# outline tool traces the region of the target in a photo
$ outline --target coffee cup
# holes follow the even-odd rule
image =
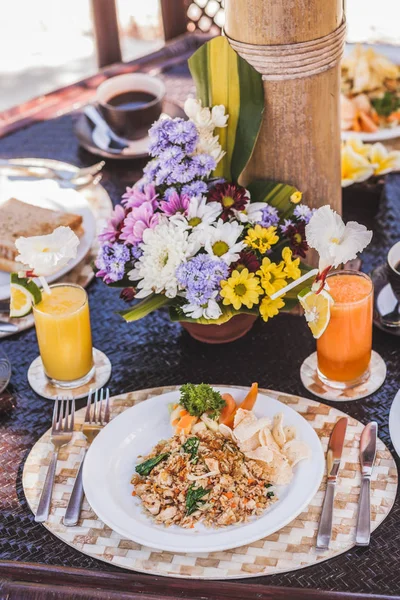
[[[136,73],[132,74],[125,74],[110,78],[102,83],[97,90],[97,100],[101,113],[108,124],[115,133],[122,137],[133,140],[145,137],[152,123],[158,119],[162,111],[162,105],[166,90],[164,84],[160,79],[146,74]]]
[[[400,302],[400,240],[390,248],[387,258],[387,264],[388,278],[394,293],[398,301]]]

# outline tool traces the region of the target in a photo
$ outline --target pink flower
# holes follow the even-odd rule
[[[137,184],[130,188],[128,186],[125,192],[122,197],[122,204],[124,204],[126,208],[133,208],[141,206],[144,202],[150,202],[155,209],[158,204],[156,200],[158,196],[155,189],[154,185],[150,184],[144,185],[142,189],[138,184]]]
[[[125,210],[121,205],[116,205],[111,217],[107,222],[107,224],[103,231],[98,236],[100,241],[105,242],[115,242],[119,238],[124,220],[126,215]]]
[[[154,208],[151,202],[146,202],[132,209],[125,220],[120,239],[125,241],[125,243],[134,244],[142,242],[144,230],[148,228],[153,228],[159,223],[159,215],[154,213]]]
[[[180,195],[176,192],[174,192],[169,196],[168,200],[164,200],[160,202],[160,208],[162,212],[168,216],[172,216],[178,213],[186,215],[188,211],[190,199],[188,195],[184,194]]]

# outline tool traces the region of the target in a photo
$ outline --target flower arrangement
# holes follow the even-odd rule
[[[301,193],[289,186],[272,186],[276,194],[280,192],[280,201],[286,199],[284,212],[267,201],[267,197],[262,201],[253,201],[251,191],[237,183],[212,176],[224,154],[217,131],[226,128],[229,117],[224,106],[203,107],[199,100],[189,99],[184,103],[188,121],[181,118],[160,118],[149,130],[151,159],[144,169],[143,178],[125,193],[100,237],[101,246],[96,262],[96,275],[109,285],[124,287],[123,298],[145,299],[122,314],[128,320],[134,320],[167,303],[174,319],[206,323],[223,323],[239,312],[258,314],[266,321],[285,307],[285,299],[271,300],[272,294],[301,276],[300,257],[304,257],[308,247],[305,237],[305,228],[314,211],[301,202]]]
[[[342,145],[341,165],[342,188],[371,179],[376,181],[383,176],[391,172],[400,170],[400,151],[389,151],[382,143],[368,144],[364,143],[359,139],[355,137],[351,137]]]

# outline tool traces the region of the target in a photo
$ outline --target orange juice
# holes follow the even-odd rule
[[[48,378],[58,385],[64,385],[64,387],[74,387],[91,378],[93,369],[92,343],[88,299],[85,290],[79,286],[70,284],[59,284],[51,286],[51,294],[43,293],[41,302],[34,306],[34,315],[37,337],[44,370]]]
[[[358,383],[368,374],[368,369],[371,358],[372,344],[373,294],[373,286],[369,277],[365,274],[348,271],[341,271],[330,275],[327,280],[329,291],[334,301],[331,310],[331,318],[325,331],[317,341],[318,372],[321,377],[327,384],[339,387],[349,387]]]

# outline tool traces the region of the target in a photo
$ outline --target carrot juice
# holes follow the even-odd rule
[[[331,386],[341,388],[350,387],[362,382],[369,372],[369,364],[371,359],[372,343],[373,299],[373,286],[369,277],[362,273],[347,271],[339,271],[328,276],[327,281],[329,288],[328,290],[335,303],[331,306],[331,315],[329,323],[325,331],[317,341],[318,372],[321,379]]]
[[[52,383],[62,387],[70,388],[77,387],[90,379],[94,374],[93,363],[92,342],[89,312],[88,298],[85,290],[79,286],[71,284],[57,284],[50,287],[51,293],[43,293],[41,302],[34,306],[34,316],[39,348],[45,373]]]

